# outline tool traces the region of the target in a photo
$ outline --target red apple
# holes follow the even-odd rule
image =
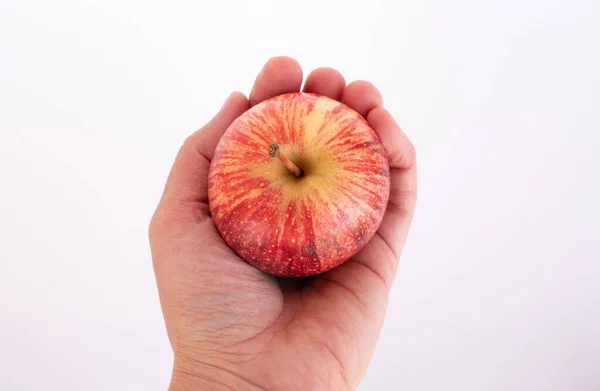
[[[360,250],[374,235],[380,224],[386,209],[390,190],[389,166],[384,149],[376,133],[359,114],[344,104],[326,97],[304,93],[291,93],[278,96],[258,104],[236,119],[225,132],[217,147],[210,166],[208,192],[210,210],[217,228],[224,240],[241,258],[263,271],[274,275],[294,277],[316,275],[338,266]]]

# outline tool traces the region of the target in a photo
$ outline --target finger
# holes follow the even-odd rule
[[[300,64],[295,60],[290,57],[274,57],[268,60],[258,75],[251,91],[249,100],[252,106],[266,99],[286,93],[299,91],[302,83],[302,70]]]
[[[163,196],[163,201],[180,203],[193,202],[207,202],[207,186],[209,166],[216,146],[227,127],[239,116],[249,108],[249,103],[246,97],[240,92],[234,92],[229,97],[215,117],[207,124],[188,138],[180,149],[167,180]]]
[[[380,93],[374,85],[366,81],[354,81],[345,88],[343,93],[342,102],[356,111],[365,118],[366,118],[370,111],[376,108],[379,108],[383,106],[383,101]]]
[[[390,177],[391,183],[390,196],[386,213],[379,228],[378,233],[391,249],[396,259],[398,259],[409,229],[417,199],[417,183],[416,152],[414,146],[387,110],[380,108],[374,108],[367,117],[369,123],[377,133],[387,154],[390,167]]]
[[[304,87],[302,91],[326,96],[336,100],[341,100],[346,84],[345,80],[341,73],[331,68],[319,68],[312,71],[307,78]]]

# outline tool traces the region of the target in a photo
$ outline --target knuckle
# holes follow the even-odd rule
[[[416,148],[414,144],[411,140],[407,138],[407,157],[408,161],[412,164],[416,163],[417,156],[417,152]]]

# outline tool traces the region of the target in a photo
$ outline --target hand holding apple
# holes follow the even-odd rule
[[[411,221],[416,199],[416,166],[414,148],[382,104],[380,93],[368,82],[357,81],[347,85],[339,72],[324,67],[309,73],[301,95],[302,71],[296,60],[280,57],[269,60],[258,76],[248,99],[241,93],[233,93],[214,119],[186,140],[178,154],[150,226],[150,244],[163,313],[174,356],[171,390],[205,389],[274,390],[356,389],[368,365],[385,315],[388,294],[395,275],[397,264]],[[282,123],[308,117],[296,131],[252,127],[238,133],[226,129],[239,129],[257,119],[262,110],[280,110]],[[314,275],[307,279],[278,278],[259,270],[290,276]],[[342,123],[353,123],[353,137],[346,137]],[[299,110],[282,110],[287,102],[295,104]],[[272,245],[272,260],[261,256],[267,253]],[[244,262],[236,252],[257,266]],[[262,137],[251,134],[258,129]]]

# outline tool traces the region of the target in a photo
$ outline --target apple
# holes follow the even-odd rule
[[[217,146],[209,169],[208,198],[211,215],[220,234],[230,248],[248,263],[269,274],[288,277],[305,277],[325,272],[343,263],[364,247],[377,231],[386,209],[390,190],[390,172],[385,151],[377,135],[361,115],[344,104],[324,96],[306,93],[289,93],[261,102],[240,116],[228,127]]]

